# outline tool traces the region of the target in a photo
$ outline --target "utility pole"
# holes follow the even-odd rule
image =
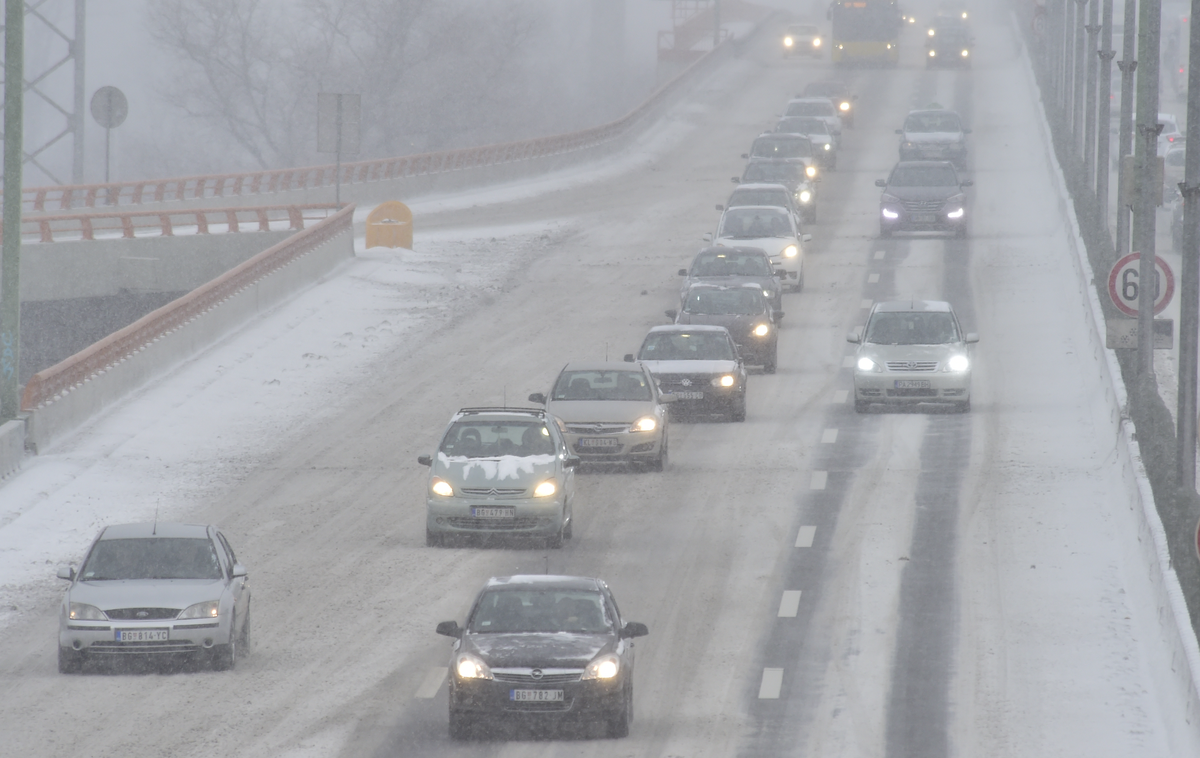
[[[16,419],[20,409],[19,386],[20,316],[19,274],[21,237],[23,142],[24,28],[25,1],[21,0],[5,0],[5,66],[4,95],[3,224],[2,259],[0,266],[0,420]]]
[[[1087,65],[1086,72],[1085,136],[1084,141],[1084,177],[1089,190],[1094,189],[1095,174],[1097,170],[1096,157],[1097,127],[1097,79],[1099,58],[1097,54],[1097,36],[1101,30],[1099,23],[1099,0],[1092,0],[1089,7],[1089,22],[1085,27],[1088,37],[1086,50]]]
[[[1071,152],[1077,160],[1082,159],[1081,151],[1085,143],[1084,114],[1085,92],[1085,32],[1084,11],[1087,0],[1075,0],[1073,53],[1072,128],[1074,139]]]
[[[1179,363],[1179,383],[1177,397],[1177,472],[1179,487],[1195,492],[1197,431],[1197,375],[1198,331],[1200,327],[1200,231],[1197,227],[1200,223],[1200,146],[1185,142],[1185,167],[1184,180],[1179,186],[1184,201],[1182,246]],[[1200,0],[1192,0],[1189,21],[1188,91],[1186,116],[1189,132],[1194,124],[1200,126]]]
[[[1139,267],[1138,366],[1141,389],[1146,393],[1154,386],[1153,347],[1153,308],[1157,293],[1155,248],[1156,210],[1162,190],[1157,178],[1157,136],[1162,127],[1158,123],[1161,0],[1140,0],[1140,13],[1138,55],[1141,63],[1137,83],[1137,127],[1140,138],[1135,147],[1136,192],[1134,197],[1133,242],[1140,254]]]
[[[1107,234],[1109,227],[1108,209],[1109,201],[1109,172],[1111,139],[1109,132],[1111,117],[1112,60],[1116,56],[1112,46],[1112,28],[1113,0],[1104,0],[1102,15],[1101,42],[1102,48],[1098,55],[1100,63],[1099,70],[1099,110],[1097,131],[1098,143],[1096,158],[1096,180],[1095,189],[1099,214],[1098,221]]]
[[[1136,17],[1136,3],[1132,0],[1124,1],[1123,59],[1117,63],[1122,76],[1121,87],[1120,122],[1118,136],[1118,159],[1133,153],[1132,141],[1134,76],[1137,66],[1135,47]],[[1119,160],[1118,191],[1116,255],[1118,259],[1130,252],[1131,207],[1125,201],[1131,196],[1130,185],[1133,179],[1124,168],[1124,162]]]

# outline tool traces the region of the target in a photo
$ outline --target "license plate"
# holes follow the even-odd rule
[[[704,398],[704,393],[699,391],[675,391],[671,393],[677,398],[684,400],[700,400]]]
[[[164,642],[169,640],[169,630],[164,628],[160,629],[116,630],[116,641],[123,642]]]
[[[553,690],[545,689],[515,689],[510,691],[510,700],[518,702],[560,702],[564,701],[564,690],[560,689]]]
[[[619,440],[612,438],[583,438],[578,441],[578,447],[605,448],[614,448],[619,446]]]
[[[934,223],[937,218],[935,214],[913,214],[912,219],[914,223]]]
[[[515,508],[511,507],[472,507],[472,516],[476,518],[489,518],[508,519],[515,518]]]
[[[931,386],[930,380],[895,380],[895,389],[929,389]]]

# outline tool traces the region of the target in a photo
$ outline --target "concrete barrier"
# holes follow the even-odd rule
[[[17,471],[26,453],[25,444],[25,418],[20,418],[0,425],[0,480]]]

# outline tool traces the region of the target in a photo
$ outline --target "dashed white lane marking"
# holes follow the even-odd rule
[[[827,478],[827,471],[813,471],[810,488],[814,490],[823,490],[826,488]]]
[[[848,399],[849,391],[847,390],[836,390],[833,395],[833,403],[846,403]]]
[[[843,360],[843,368],[850,368],[854,366],[855,362],[855,356],[845,356]]]
[[[879,280],[879,273],[873,273],[869,275],[867,279],[868,283],[877,283]]]
[[[779,699],[782,684],[783,669],[777,668],[764,668],[759,693],[759,699]]]
[[[801,596],[801,591],[797,590],[783,591],[777,617],[784,618],[795,618],[798,614],[798,608]]]
[[[874,260],[881,260],[885,258],[886,252],[882,250],[878,250],[880,251],[875,251],[874,256]]]
[[[821,439],[821,444],[832,444],[836,442],[838,434],[838,429],[834,428],[824,429]]]
[[[428,671],[416,693],[416,697],[422,699],[431,699],[435,697],[447,675],[448,671],[447,667],[432,667]]]
[[[863,309],[869,309],[873,305],[873,301],[869,299],[862,299],[860,306]]]
[[[796,548],[805,548],[812,547],[814,541],[816,526],[800,526],[795,544]]]

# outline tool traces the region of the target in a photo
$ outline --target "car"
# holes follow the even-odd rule
[[[794,98],[788,102],[783,117],[813,117],[820,118],[825,121],[830,132],[833,136],[836,145],[840,145],[842,126],[842,120],[837,107],[829,97],[806,97]]]
[[[786,29],[781,41],[784,58],[793,55],[809,55],[816,58],[822,58],[824,41],[817,26],[809,24],[790,24]]]
[[[825,121],[814,117],[785,117],[780,119],[775,128],[775,133],[789,133],[800,134],[808,138],[812,146],[812,151],[820,165],[831,170],[836,168],[837,156],[837,147]]]
[[[802,227],[803,221],[803,211],[797,203],[794,194],[785,185],[770,183],[740,184],[733,190],[725,204],[716,204],[716,210],[723,212],[728,207],[751,206],[771,206],[783,208],[792,215],[798,229]]]
[[[925,231],[952,232],[958,237],[966,237],[968,219],[964,189],[974,182],[960,180],[953,164],[947,161],[907,161],[896,164],[887,180],[876,180],[876,186],[883,187],[880,203],[880,237],[890,237],[894,231]]]
[[[741,177],[731,177],[734,184],[761,184],[765,183],[782,184],[792,192],[795,204],[799,207],[804,223],[815,223],[817,218],[817,201],[815,183],[806,176],[807,165],[797,161],[752,161],[746,167]]]
[[[773,268],[770,259],[761,248],[736,246],[712,246],[703,248],[696,254],[689,268],[679,269],[678,274],[686,279],[680,290],[680,304],[685,303],[691,288],[698,284],[737,285],[749,284],[757,287],[776,310],[783,304],[779,280],[785,273]]]
[[[671,418],[692,414],[722,414],[735,423],[746,419],[746,398],[747,374],[736,344],[725,326],[672,324],[653,327],[646,336],[637,354],[626,354],[626,362],[638,361],[648,368],[662,390],[675,396],[676,401],[671,407]]]
[[[208,664],[216,670],[233,669],[241,652],[248,650],[250,631],[250,590],[247,569],[238,561],[226,537],[215,526],[160,522],[107,525],[92,543],[78,570],[73,566],[59,567],[56,576],[71,583],[61,603],[58,638],[58,667],[61,674],[79,673],[89,659],[115,660],[139,657],[163,659],[191,658]]]
[[[608,585],[598,578],[546,575],[517,575],[489,579],[472,603],[463,627],[455,620],[438,623],[435,632],[454,639],[448,668],[449,734],[452,739],[469,738],[473,728],[491,719],[509,722],[522,719],[536,726],[565,722],[602,724],[609,738],[627,737],[633,717],[634,639],[650,633],[645,624],[624,620]]]
[[[1186,148],[1184,143],[1180,142],[1170,146],[1163,157],[1163,205],[1169,204],[1178,194],[1178,186],[1184,179]]]
[[[580,459],[569,451],[560,422],[541,408],[497,407],[473,407],[460,409],[451,419],[434,454],[418,456],[418,464],[430,467],[426,499],[426,545],[437,547],[453,536],[498,535],[543,539],[549,547],[558,548],[572,536],[575,484],[574,471]]]
[[[572,362],[562,369],[548,394],[535,393],[528,396],[531,402],[544,404],[548,412],[563,421],[568,448],[585,462],[607,463],[620,462],[642,465],[654,471],[663,471],[668,463],[669,441],[666,405],[675,400],[674,396],[661,392],[648,369],[640,365],[621,362]]]
[[[819,172],[818,164],[819,159],[814,150],[812,141],[805,135],[796,133],[783,133],[768,131],[759,135],[754,141],[749,152],[742,154],[741,158],[756,162],[796,161],[803,165],[806,178],[813,181],[817,180]]]
[[[926,42],[926,68],[948,67],[971,68],[971,49],[974,43],[967,25],[956,17],[937,17],[928,31]]]
[[[835,105],[842,124],[847,128],[853,128],[854,120],[854,103],[857,99],[857,95],[850,93],[848,85],[844,82],[833,80],[825,80],[808,83],[800,97],[821,97],[830,99]]]
[[[721,326],[728,330],[738,348],[739,354],[747,364],[762,366],[764,373],[773,374],[777,368],[778,331],[783,312],[773,307],[763,292],[751,282],[734,284],[695,284],[687,291],[681,311],[669,310],[665,313],[675,324],[691,326],[702,324]]]
[[[854,366],[854,406],[857,413],[865,412],[872,403],[898,404],[951,403],[957,411],[970,411],[972,358],[969,347],[979,341],[978,335],[971,333],[964,334],[949,302],[922,300],[898,300],[875,303],[871,309],[862,335],[856,332],[847,335],[848,342],[858,345]]]
[[[790,283],[794,291],[801,291],[804,283],[804,243],[811,241],[811,234],[801,233],[796,226],[792,215],[777,207],[767,206],[740,206],[727,209],[723,212],[716,231],[712,238],[715,246],[752,247],[762,249],[768,256],[771,268],[783,272],[782,283]]]
[[[900,161],[929,160],[949,160],[959,167],[964,167],[967,153],[965,137],[971,130],[963,127],[960,117],[955,111],[938,108],[931,108],[912,111],[907,115],[903,127],[895,132],[902,137],[899,146]]]

